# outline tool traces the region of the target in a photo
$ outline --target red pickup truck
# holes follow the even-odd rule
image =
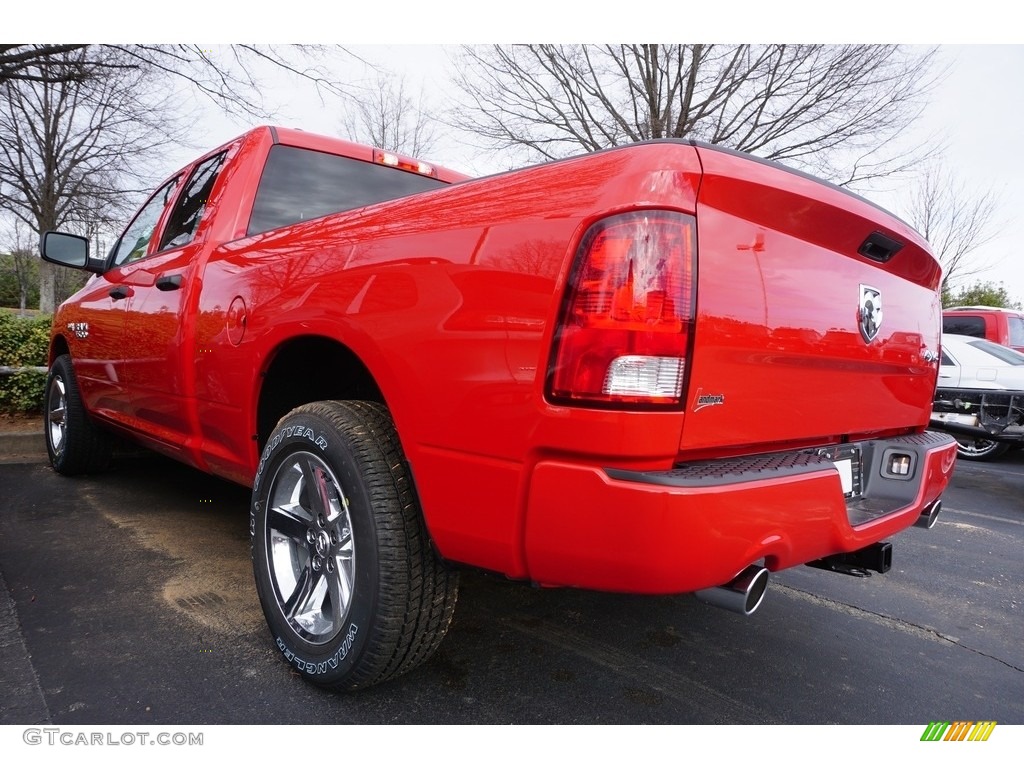
[[[926,431],[936,383],[940,335],[940,267],[917,232],[872,204],[833,186],[746,155],[683,140],[643,143],[475,180],[392,153],[294,130],[260,126],[171,175],[148,200],[106,257],[93,258],[79,236],[47,231],[40,241],[44,259],[96,273],[54,316],[45,409],[51,464],[62,475],[99,471],[109,463],[113,433],[252,488],[251,531],[256,587],[277,647],[293,666],[319,686],[361,688],[409,670],[430,656],[445,635],[456,601],[458,566],[471,566],[541,585],[643,593],[694,593],[709,602],[749,614],[762,602],[769,572],[805,563],[858,575],[890,568],[890,537],[912,524],[933,524],[957,454],[953,437]]]

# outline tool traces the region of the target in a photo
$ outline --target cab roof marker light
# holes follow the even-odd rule
[[[373,153],[373,161],[378,164],[386,165],[392,167],[430,177],[437,178],[437,171],[432,165],[410,158],[403,157],[393,152],[383,150],[375,149]]]

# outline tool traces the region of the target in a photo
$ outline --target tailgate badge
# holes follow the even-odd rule
[[[725,401],[725,394],[702,394],[702,390],[698,389],[694,402],[693,412],[699,411],[707,407],[712,406],[723,405]]]
[[[861,284],[860,289],[859,318],[859,328],[864,341],[870,343],[878,334],[882,321],[882,300],[880,291],[873,287]]]

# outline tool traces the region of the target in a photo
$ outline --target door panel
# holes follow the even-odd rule
[[[190,432],[187,397],[195,388],[189,385],[192,366],[191,353],[194,346],[189,338],[192,324],[183,321],[187,309],[194,248],[187,247],[151,257],[135,264],[125,281],[134,292],[125,330],[126,350],[123,375],[131,395],[130,413],[146,433],[175,451],[183,446]]]
[[[130,290],[102,276],[90,281],[75,310],[75,328],[68,328],[72,357],[80,391],[89,411],[117,421],[123,421],[128,409],[128,399],[124,384],[123,365],[123,334],[127,307],[130,299]],[[123,292],[123,298],[114,298]]]
[[[139,429],[165,452],[190,463],[197,463],[194,449],[199,435],[193,403],[195,395],[195,303],[192,296],[198,289],[195,273],[204,245],[204,216],[214,203],[216,181],[226,153],[221,153],[197,163],[150,240],[159,244],[147,257],[124,267],[125,281],[133,293],[125,331],[127,349],[123,369],[131,399],[130,412]]]

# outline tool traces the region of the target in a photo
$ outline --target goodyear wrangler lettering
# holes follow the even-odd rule
[[[299,671],[312,675],[322,675],[337,668],[341,662],[346,658],[351,650],[359,629],[356,624],[351,623],[346,633],[344,640],[336,653],[325,661],[319,662],[309,662],[294,653],[286,644],[280,636],[276,637],[276,644],[289,663],[293,664]]]
[[[275,434],[267,443],[262,453],[254,481],[254,490],[258,489],[263,471],[271,453],[283,440],[294,437],[305,438],[311,441],[321,450],[327,450],[329,443],[323,435],[317,435],[312,428],[301,426],[293,426],[284,428]]]

